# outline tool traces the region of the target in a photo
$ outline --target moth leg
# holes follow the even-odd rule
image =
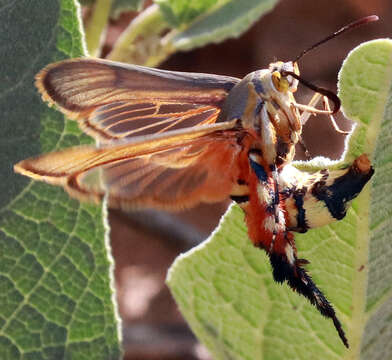
[[[316,107],[321,99],[322,99],[322,95],[318,93],[315,93],[310,101],[307,106],[307,109],[302,112],[300,118],[300,122],[302,125],[303,126],[308,121],[309,117],[315,113],[313,110],[317,110]],[[328,109],[323,109],[326,110]]]
[[[328,98],[324,96],[323,98],[323,102],[324,108],[325,110],[330,112],[329,115],[328,114],[331,123],[336,132],[342,134],[347,135],[351,133],[351,129],[350,131],[347,131],[341,130],[337,124],[335,119],[333,115],[332,114],[329,103]]]
[[[291,288],[309,300],[312,305],[314,305],[321,314],[326,317],[332,319],[334,325],[343,343],[347,348],[349,347],[347,338],[340,322],[336,315],[335,310],[318,287],[315,284],[310,276],[302,266],[308,262],[303,259],[297,259],[293,249],[294,262],[285,255],[273,252],[268,254],[272,268],[274,280],[279,283],[286,281]],[[287,243],[286,247],[293,242],[293,235],[287,231],[285,235],[286,237]]]
[[[315,94],[307,105],[302,104],[294,102],[292,104],[294,107],[302,111],[301,118],[300,116],[301,122],[303,126],[311,115],[320,114],[329,114],[333,112],[331,110],[321,109],[317,109],[316,107],[320,100],[323,96],[319,93],[315,93]]]
[[[300,117],[300,122],[303,126],[308,120],[310,116],[320,112],[320,111],[328,116],[332,125],[336,132],[346,135],[350,134],[351,130],[347,131],[341,130],[337,124],[332,112],[327,96],[323,96],[319,93],[315,93],[309,103],[305,106],[301,106],[303,111]],[[300,137],[298,142],[304,151],[305,155],[308,160],[311,158],[304,141],[302,137]],[[324,110],[319,110],[315,108],[322,98]],[[301,104],[297,104],[293,105],[296,106]]]
[[[316,92],[310,101],[307,106],[314,109],[322,98],[322,95]],[[308,150],[305,142],[302,136],[300,136],[298,140],[299,145],[300,145],[304,152],[306,159],[309,160],[311,159],[311,156]],[[302,126],[307,122],[310,116],[314,114],[313,112],[306,110],[304,111],[303,111],[300,117],[300,122]]]

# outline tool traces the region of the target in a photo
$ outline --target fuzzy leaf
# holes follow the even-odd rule
[[[392,347],[390,339],[392,338],[392,264],[390,260],[392,255],[392,244],[390,235],[392,231],[392,194],[391,190],[392,158],[392,40],[382,39],[365,43],[355,49],[345,62],[340,75],[340,94],[346,115],[360,123],[361,127],[354,138],[348,156],[353,157],[362,152],[373,154],[372,161],[376,170],[370,189],[370,203],[366,202],[366,197],[359,205],[358,211],[364,212],[365,223],[360,225],[357,230],[358,236],[357,256],[365,266],[363,274],[356,274],[354,281],[360,291],[361,298],[355,293],[353,305],[360,308],[358,316],[353,319],[353,328],[361,340],[361,359],[392,359]]]
[[[234,0],[154,0],[158,4],[167,22],[173,27],[177,28],[177,31],[171,33],[167,40],[169,45],[178,50],[189,50],[210,43],[219,43],[230,37],[238,37],[252,25],[260,16],[273,8],[277,1],[275,0],[244,0],[240,1]]]
[[[211,8],[214,7],[220,7],[229,0],[193,0],[189,1],[179,0],[155,0],[154,2],[158,4],[167,22],[173,27],[178,27],[181,25],[190,23],[199,16],[201,16]]]
[[[115,61],[128,62],[153,67],[157,66],[177,51],[190,50],[211,43],[217,43],[233,37],[238,37],[244,32],[262,15],[272,9],[277,0],[176,0],[154,0],[155,4],[142,11],[130,24],[115,44],[108,58]],[[170,31],[162,38],[162,34],[166,32]]]
[[[67,122],[60,113],[47,107],[41,100],[33,84],[35,74],[48,63],[84,54],[77,5],[74,0],[12,1],[3,1],[0,17],[1,44],[0,83],[1,141],[0,162],[2,178],[1,182],[0,233],[0,353],[2,359],[115,359],[120,357],[118,329],[110,276],[111,261],[108,257],[102,210],[96,206],[81,204],[71,199],[62,189],[35,182],[13,173],[12,166],[19,160],[48,151],[82,143],[91,143],[91,139],[81,133],[75,122]]]
[[[208,348],[215,359],[303,359],[320,358],[321,354],[323,359],[390,359],[392,355],[392,297],[391,232],[392,198],[391,185],[392,104],[391,95],[392,73],[392,40],[380,40],[364,44],[353,51],[345,62],[340,74],[340,94],[345,113],[359,124],[351,140],[345,161],[363,153],[373,154],[372,159],[376,172],[372,181],[355,201],[344,220],[296,237],[299,256],[312,261],[308,268],[314,280],[334,305],[346,331],[351,348],[347,351],[343,346],[330,320],[325,319],[302,297],[292,292],[287,285],[281,286],[273,282],[271,271],[268,260],[264,252],[253,247],[248,239],[242,212],[237,206],[231,207],[216,230],[207,241],[178,258],[169,271],[167,282],[183,314],[198,337]]]

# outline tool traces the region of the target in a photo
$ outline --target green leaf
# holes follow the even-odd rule
[[[99,57],[101,52],[104,40],[106,36],[106,31],[108,24],[109,17],[117,18],[123,11],[140,10],[143,5],[143,0],[96,0],[92,1],[85,1],[86,5],[90,5],[94,4],[90,15],[85,26],[85,35],[88,53],[94,57]]]
[[[157,5],[151,5],[136,17],[123,32],[114,45],[112,51],[108,54],[107,58],[114,61],[128,62],[134,64],[149,66],[155,66],[168,57],[172,53],[172,49],[162,45],[161,34],[168,29],[168,25],[164,20],[162,14]]]
[[[392,358],[392,350],[390,343],[392,332],[392,264],[390,260],[392,255],[391,241],[392,225],[392,194],[391,190],[392,156],[391,146],[392,142],[392,40],[383,39],[364,43],[353,51],[345,62],[344,66],[340,74],[340,94],[346,115],[358,122],[361,126],[352,142],[351,150],[348,155],[353,157],[361,151],[374,154],[372,161],[376,170],[370,189],[370,204],[364,201],[366,222],[358,229],[360,243],[358,254],[362,253],[365,270],[363,278],[356,279],[363,296],[359,303],[361,311],[353,325],[360,328],[361,344],[361,358],[366,359],[387,359]],[[361,227],[366,232],[361,234]]]
[[[140,11],[143,6],[145,2],[145,0],[112,0],[111,9],[110,14],[112,18],[117,18],[122,12],[129,11]],[[94,4],[98,0],[80,0],[79,2],[83,5],[89,6]]]
[[[173,26],[179,29],[171,34],[167,37],[168,44],[178,50],[189,50],[210,43],[218,43],[232,37],[238,37],[252,25],[263,14],[271,10],[277,1],[275,0],[244,0],[240,1],[234,0],[213,1],[207,0],[195,0],[191,1],[183,0],[159,0],[158,3],[168,22]],[[170,5],[171,12],[166,8]]]
[[[180,0],[155,0],[154,2],[158,4],[166,20],[171,26],[175,28],[181,26],[179,25],[188,24],[192,21],[199,16],[201,16],[205,13],[210,9],[214,7],[219,7],[230,0],[192,0],[188,1]]]
[[[87,22],[84,27],[85,33],[85,37],[88,54],[93,57],[99,57],[105,36],[109,15],[113,0],[96,0],[93,9],[89,18]]]
[[[127,11],[140,11],[142,8],[144,4],[145,0],[113,0],[112,6],[111,9],[111,17],[113,18],[117,18],[122,12]]]
[[[345,113],[359,124],[352,138],[345,162],[364,152],[373,154],[372,159],[376,172],[372,181],[355,201],[344,220],[295,237],[300,257],[312,261],[308,268],[314,280],[334,305],[346,331],[350,345],[349,351],[344,348],[330,320],[323,318],[307,300],[291,291],[286,284],[281,286],[273,282],[271,271],[268,260],[264,252],[253,247],[248,238],[242,212],[237,206],[231,207],[216,230],[207,241],[177,259],[169,271],[167,282],[184,316],[197,336],[208,348],[215,359],[359,359],[392,359],[390,342],[392,331],[392,255],[390,235],[392,231],[392,191],[390,191],[392,170],[392,99],[391,95],[392,73],[392,40],[380,40],[364,44],[353,51],[345,62],[340,74],[339,90]]]
[[[50,109],[42,101],[33,84],[35,74],[48,63],[84,54],[77,4],[72,0],[55,1],[51,0],[33,2],[26,0],[3,2],[0,14],[0,28],[1,34],[0,51],[2,55],[0,66],[0,111],[2,115],[0,136],[1,196],[0,221],[0,351],[2,359],[28,358],[33,359],[115,359],[120,357],[118,322],[113,297],[111,274],[111,261],[107,253],[107,241],[100,208],[92,205],[83,205],[71,199],[62,189],[35,182],[13,173],[12,166],[19,160],[44,152],[81,143],[91,143],[91,139],[81,133],[75,122],[66,122],[60,113]]]
[[[160,64],[176,51],[190,50],[211,43],[218,43],[232,37],[238,37],[245,31],[262,15],[272,9],[277,0],[177,0],[155,0],[156,5],[151,6],[137,16],[123,33],[114,46],[112,51],[107,57],[112,60],[127,62],[154,67]],[[173,29],[162,38],[162,34],[169,29]]]

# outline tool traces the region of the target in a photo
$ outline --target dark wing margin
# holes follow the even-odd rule
[[[78,120],[82,129],[89,134],[102,142],[108,142],[112,140],[142,135],[160,133],[173,130],[214,123],[218,116],[223,102],[233,86],[239,82],[237,78],[208,74],[174,72],[114,62],[100,59],[80,58],[67,60],[49,65],[36,75],[36,85],[41,93],[44,100],[56,105],[62,112],[72,119]]]

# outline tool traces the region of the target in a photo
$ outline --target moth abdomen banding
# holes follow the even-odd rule
[[[311,191],[312,195],[318,200],[324,202],[330,214],[334,219],[339,220],[345,216],[349,204],[360,192],[373,175],[374,171],[367,156],[363,154],[355,160],[351,166],[342,173],[342,171],[338,171],[330,174],[329,178],[326,179],[314,184]]]
[[[261,182],[265,182],[268,180],[268,176],[267,173],[264,168],[258,161],[258,156],[260,156],[257,152],[253,151],[252,150],[249,154],[249,159],[251,167],[255,173],[257,177]]]
[[[308,228],[306,217],[306,212],[304,208],[304,197],[308,188],[305,187],[294,191],[293,194],[294,202],[298,212],[296,217],[297,219],[296,232],[304,233],[307,232]]]
[[[230,199],[234,201],[238,204],[244,203],[249,201],[249,195],[230,195]]]
[[[239,178],[236,183],[233,187],[230,195],[230,199],[240,205],[240,206],[243,205],[249,201],[249,186],[248,182],[241,178]]]
[[[293,167],[288,166],[281,172],[279,180],[282,190],[280,194],[281,200],[287,213],[287,227],[289,231],[301,232],[305,232],[309,229],[326,225],[344,217],[351,201],[358,195],[372,176],[374,172],[366,155],[362,155],[355,160],[351,166],[345,169],[335,170],[331,171],[326,169],[321,170],[315,173],[310,173],[298,170]]]

